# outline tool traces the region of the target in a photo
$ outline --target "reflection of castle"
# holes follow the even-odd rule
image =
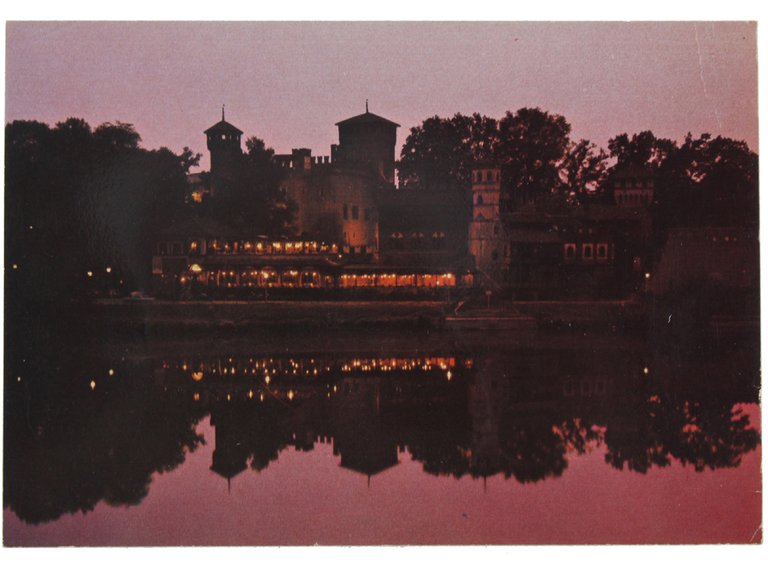
[[[615,378],[633,384],[643,373],[639,363],[628,361],[624,351],[619,359],[571,351],[557,351],[558,357],[545,357],[540,351],[474,358],[452,356],[388,357],[355,356],[343,359],[318,355],[299,357],[223,357],[166,361],[162,368],[163,381],[194,387],[194,398],[211,409],[211,420],[217,431],[212,470],[229,479],[251,466],[260,470],[277,458],[282,449],[311,450],[317,442],[332,442],[334,455],[340,456],[340,466],[371,477],[398,464],[398,450],[407,448],[428,472],[489,476],[501,472],[525,482],[560,474],[565,467],[565,454],[593,443],[599,435],[587,427],[617,421]]]

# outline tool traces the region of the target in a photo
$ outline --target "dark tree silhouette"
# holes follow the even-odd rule
[[[63,311],[72,300],[82,300],[96,287],[121,287],[125,290],[147,283],[150,236],[184,205],[187,171],[199,158],[187,148],[180,156],[166,149],[149,151],[139,147],[140,137],[131,124],[107,122],[93,130],[84,120],[72,118],[51,127],[35,121],[15,121],[6,126],[6,257],[15,268],[12,273],[6,273],[6,284],[14,307],[54,303]]]

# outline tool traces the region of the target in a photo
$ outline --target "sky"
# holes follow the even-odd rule
[[[430,116],[477,112],[497,118],[523,107],[535,107],[564,116],[572,126],[572,138],[587,138],[604,148],[614,135],[651,129],[656,135],[681,141],[687,132],[719,134],[746,141],[752,149],[758,150],[756,24],[733,22],[377,22],[8,22],[6,29],[6,122],[32,118],[52,125],[71,116],[83,118],[92,125],[118,121],[134,124],[146,148],[166,147],[178,152],[186,146],[204,154],[199,170],[210,167],[203,132],[221,118],[221,107],[226,104],[226,118],[249,136],[258,136],[279,153],[306,146],[317,155],[330,155],[330,145],[338,142],[335,122],[364,112],[366,98],[372,112],[399,123],[397,155],[410,130]]]

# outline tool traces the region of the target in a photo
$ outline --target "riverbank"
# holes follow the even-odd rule
[[[105,323],[113,330],[140,332],[144,334],[215,332],[241,332],[264,329],[306,329],[325,330],[391,327],[442,330],[520,331],[533,332],[540,330],[562,332],[599,329],[604,331],[629,330],[641,328],[645,319],[642,303],[626,301],[515,302],[488,308],[438,301],[280,301],[258,302],[234,301],[169,301],[120,299],[95,301],[90,309],[96,321]]]

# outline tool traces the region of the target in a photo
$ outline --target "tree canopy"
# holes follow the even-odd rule
[[[508,210],[514,210],[526,203],[541,201],[552,195],[567,198],[556,201],[571,206],[610,199],[608,179],[613,174],[631,166],[646,169],[655,179],[656,191],[652,212],[660,228],[682,225],[756,225],[757,219],[758,156],[742,141],[705,133],[696,138],[689,133],[681,143],[656,136],[649,130],[633,134],[622,133],[609,140],[607,151],[585,139],[571,139],[571,126],[565,117],[536,108],[522,108],[496,119],[478,114],[467,115],[457,114],[449,118],[433,116],[411,129],[403,147],[398,165],[401,188],[410,189],[418,188],[465,192],[471,184],[471,171],[476,164],[491,161],[503,170],[503,202]]]
[[[16,300],[49,301],[69,301],[83,295],[89,279],[109,280],[108,286],[129,288],[144,285],[148,277],[148,257],[153,233],[184,205],[187,188],[186,175],[200,157],[187,148],[179,155],[165,148],[147,150],[140,147],[141,138],[132,125],[118,122],[102,124],[94,130],[82,119],[70,118],[51,127],[38,121],[15,121],[6,125],[6,256],[14,277],[6,282]]]

